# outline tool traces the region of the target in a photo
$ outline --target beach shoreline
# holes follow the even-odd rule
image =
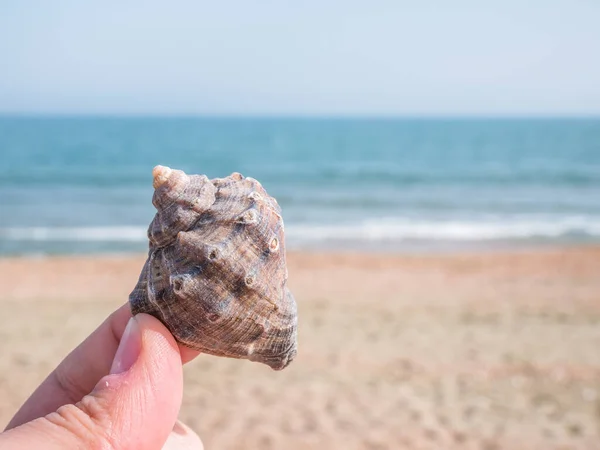
[[[286,370],[276,373],[255,363],[202,355],[185,369],[186,384],[181,418],[200,434],[208,448],[484,448],[597,448],[600,430],[600,245],[430,254],[402,254],[343,252],[288,252],[289,284],[299,304],[299,355]],[[4,312],[0,317],[0,399],[0,421],[5,425],[21,403],[54,366],[112,311],[125,302],[138,277],[146,255],[115,255],[24,257],[0,258],[0,304]]]
[[[292,250],[286,253],[290,275],[290,283],[294,284],[296,268],[300,270],[299,276],[305,276],[308,271],[318,272],[332,268],[350,268],[356,270],[390,269],[411,270],[420,267],[453,272],[456,267],[469,267],[474,270],[478,265],[485,269],[510,270],[512,262],[519,262],[519,266],[512,266],[515,271],[513,275],[526,277],[527,273],[517,273],[524,265],[544,270],[544,265],[559,264],[561,260],[576,262],[585,267],[593,267],[596,258],[600,267],[600,245],[551,245],[545,246],[510,247],[427,252],[359,251],[355,250],[339,251]],[[103,253],[83,255],[32,255],[0,256],[0,284],[4,289],[2,299],[50,298],[55,292],[57,298],[87,298],[96,291],[102,297],[123,296],[126,292],[125,285],[134,286],[147,254],[137,253]]]

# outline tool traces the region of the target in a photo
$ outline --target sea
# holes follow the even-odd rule
[[[350,251],[421,252],[600,244],[600,118],[558,119],[516,118],[512,119],[334,118],[16,117],[0,116],[0,256],[145,252],[147,248],[146,230],[155,212],[152,203],[152,168],[158,164],[219,178],[235,171],[258,179],[282,206],[288,249]]]

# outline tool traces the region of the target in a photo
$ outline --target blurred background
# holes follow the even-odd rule
[[[283,207],[291,284],[301,309],[299,358],[280,374],[247,362],[202,356],[186,368],[186,393],[181,417],[201,435],[208,448],[600,448],[600,66],[600,5],[594,1],[502,2],[307,1],[303,2],[106,2],[95,4],[8,0],[0,5],[0,296],[3,312],[0,316],[0,423],[7,423],[22,402],[64,355],[127,298],[143,265],[147,226],[153,217],[151,171],[157,163],[218,178],[236,171],[258,179]]]

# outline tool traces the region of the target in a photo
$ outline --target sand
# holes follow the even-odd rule
[[[451,449],[600,449],[600,247],[471,254],[405,256],[385,255],[290,253],[290,283],[298,301],[300,318],[299,355],[282,373],[254,363],[202,355],[185,368],[185,394],[181,418],[201,435],[208,449],[386,449],[414,448]],[[0,422],[3,426],[44,376],[114,309],[123,303],[137,278],[144,256],[90,258],[0,259],[0,353]]]

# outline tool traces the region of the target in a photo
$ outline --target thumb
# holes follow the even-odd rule
[[[78,448],[139,449],[143,450],[161,449],[174,426],[181,405],[183,384],[181,357],[175,340],[166,328],[154,316],[139,314],[129,320],[111,367],[110,374],[100,379],[95,388],[78,403],[61,406],[57,411],[4,433],[0,438],[0,444],[17,448]]]

